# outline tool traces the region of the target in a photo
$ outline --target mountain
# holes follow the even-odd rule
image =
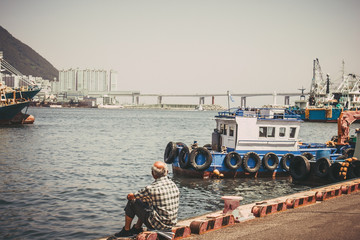
[[[35,77],[41,77],[48,80],[54,80],[54,78],[58,78],[58,70],[49,62],[30,47],[17,39],[10,34],[7,30],[0,26],[0,51],[3,51],[4,59],[24,75],[31,75]]]

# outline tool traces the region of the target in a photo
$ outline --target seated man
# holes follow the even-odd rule
[[[164,162],[158,161],[152,165],[152,175],[155,180],[153,183],[136,193],[131,193],[127,195],[128,202],[125,208],[125,225],[121,231],[115,234],[116,237],[130,237],[142,232],[142,224],[144,223],[148,229],[153,229],[157,230],[170,231],[173,226],[177,224],[177,218],[179,203],[179,190],[174,182],[167,177],[168,169],[167,171],[167,166]],[[130,229],[133,218],[137,215],[138,220],[134,226]]]

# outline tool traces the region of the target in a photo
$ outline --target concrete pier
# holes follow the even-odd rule
[[[309,205],[291,210],[269,215],[262,218],[258,218],[214,231],[201,235],[191,235],[188,239],[197,239],[201,240],[220,239],[234,240],[241,239],[254,239],[261,240],[276,239],[278,240],[285,239],[347,239],[356,240],[360,238],[360,207],[360,191],[352,194],[344,195],[319,203]]]
[[[360,180],[356,179],[351,181],[341,182],[312,190],[278,198],[264,201],[262,203],[248,204],[241,207],[246,211],[252,206],[251,210],[255,215],[254,206],[267,206],[263,212],[264,216],[259,215],[255,218],[249,218],[239,223],[200,235],[193,234],[186,239],[201,239],[205,240],[216,239],[227,239],[231,240],[240,239],[316,239],[359,239],[360,235],[360,198]],[[279,208],[280,204],[276,203],[285,203],[288,208]],[[324,199],[324,194],[327,195]]]
[[[280,239],[342,239],[357,240],[360,236],[360,191],[360,178],[348,181],[344,181],[298,193],[273,199],[263,201],[239,206],[239,202],[234,205],[234,201],[240,201],[241,197],[237,196],[227,196],[222,199],[229,201],[225,205],[225,212],[223,210],[180,221],[172,231],[174,235],[173,239],[201,239],[205,240],[220,239],[232,240],[243,239]],[[156,232],[147,231],[140,234],[135,238],[138,240],[154,240],[159,239]]]

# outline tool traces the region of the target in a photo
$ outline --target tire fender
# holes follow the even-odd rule
[[[186,169],[190,167],[190,156],[189,158],[190,152],[189,148],[185,145],[184,145],[179,154],[179,164],[181,168]]]
[[[293,179],[298,180],[306,180],[310,173],[310,164],[309,160],[305,157],[301,155],[299,156],[295,156],[293,160],[292,160],[290,164],[290,168],[289,172]]]
[[[212,162],[212,156],[209,150],[203,147],[199,147],[192,150],[189,157],[190,157],[190,161],[191,165],[194,169],[198,171],[202,171],[210,167],[210,166]],[[199,155],[204,155],[205,159],[205,161],[203,164],[199,165],[197,164],[196,160]]]
[[[281,159],[281,163],[280,163],[282,168],[287,172],[289,172],[290,166],[291,161],[293,160],[295,156],[293,155],[295,154],[289,153],[288,153],[284,155],[283,156]],[[289,161],[289,164],[286,163]]]
[[[314,172],[316,176],[323,178],[327,176],[328,175],[331,164],[330,160],[328,158],[322,157],[317,160],[314,166]]]
[[[240,155],[236,152],[230,152],[225,156],[224,163],[226,167],[232,170],[236,170],[237,169],[242,165],[242,159]],[[236,163],[234,164],[232,164],[231,160],[234,159],[236,160]]]
[[[164,162],[168,164],[171,164],[174,160],[176,158],[177,152],[177,147],[176,143],[172,142],[169,142],[166,147],[165,149],[164,156]]]
[[[253,152],[249,152],[244,155],[242,164],[245,171],[251,173],[256,173],[259,169],[261,165],[261,161],[260,157],[257,153]],[[249,163],[248,163],[250,159],[253,159],[255,162],[255,166],[253,167],[249,166]]]
[[[269,152],[265,154],[262,160],[264,167],[270,171],[274,171],[278,166],[279,162],[279,158],[278,157],[275,153]],[[273,162],[272,166],[269,162],[270,158]]]

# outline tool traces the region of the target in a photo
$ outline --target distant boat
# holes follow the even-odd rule
[[[120,109],[125,108],[121,105],[115,105],[107,104],[103,105],[105,104],[101,104],[97,106],[99,107],[97,108],[106,109]]]
[[[49,105],[50,108],[62,108],[62,105],[50,104],[52,105]]]
[[[195,109],[198,111],[204,111],[203,107],[201,106],[203,105],[198,105]]]
[[[315,59],[313,65],[313,76],[310,91],[310,95],[307,101],[305,101],[304,88],[298,90],[302,90],[302,96],[304,100],[295,101],[295,106],[288,108],[292,111],[300,116],[302,120],[312,122],[336,122],[340,115],[343,111],[360,109],[360,91],[359,87],[360,83],[360,75],[352,74],[345,75],[344,67],[344,63],[343,61],[342,79],[339,85],[335,86],[335,88],[331,89],[330,75],[324,76],[318,59]]]

